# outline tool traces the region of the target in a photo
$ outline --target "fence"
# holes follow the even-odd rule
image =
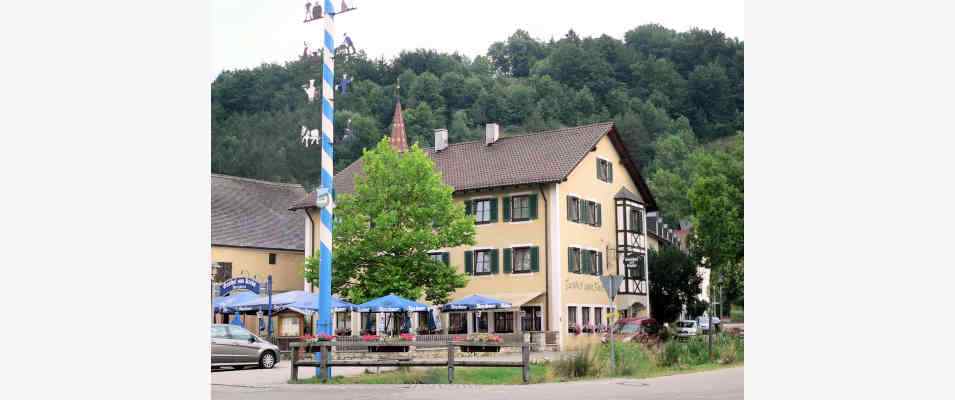
[[[526,342],[516,343],[500,342],[457,341],[448,340],[441,346],[447,349],[447,360],[414,360],[410,358],[402,359],[354,360],[335,360],[331,357],[331,353],[340,347],[357,348],[383,348],[406,349],[410,347],[419,347],[422,343],[415,341],[380,342],[380,341],[339,343],[336,338],[336,342],[296,342],[291,344],[292,355],[291,366],[291,382],[298,381],[298,367],[319,367],[323,383],[330,380],[329,367],[408,367],[412,366],[423,367],[448,367],[448,384],[453,383],[454,377],[454,368],[459,367],[517,367],[522,368],[522,379],[525,384],[529,383],[530,345]],[[465,360],[455,361],[455,354],[459,346],[465,351],[482,351],[488,348],[521,347],[521,361],[489,360]],[[317,347],[319,354],[318,360],[302,360],[298,358],[300,348],[304,348],[304,352],[314,352]]]

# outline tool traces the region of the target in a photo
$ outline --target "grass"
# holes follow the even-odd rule
[[[713,349],[715,358],[710,362],[706,336],[696,336],[685,342],[673,340],[654,345],[645,345],[637,343],[616,343],[616,369],[611,376],[609,368],[609,345],[589,347],[552,362],[531,364],[531,383],[559,382],[586,379],[617,377],[646,378],[702,371],[743,365],[744,357],[742,342],[728,335],[721,334],[714,337]],[[332,384],[447,384],[447,368],[400,368],[396,371],[345,377],[333,377]],[[522,384],[521,368],[457,367],[455,371],[454,384]],[[294,383],[321,383],[317,378],[312,377]]]
[[[396,371],[343,377],[333,377],[332,384],[447,384],[447,368],[400,368]],[[522,372],[520,368],[459,367],[455,369],[454,383],[459,384],[522,384]],[[530,364],[531,383],[540,383],[551,381],[548,377],[548,367],[542,364]],[[319,378],[312,377],[302,380],[296,383],[320,383]]]

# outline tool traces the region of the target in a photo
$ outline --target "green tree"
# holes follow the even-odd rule
[[[416,145],[402,155],[393,150],[386,139],[382,139],[374,149],[366,151],[363,156],[363,174],[355,179],[355,193],[341,195],[336,206],[335,253],[332,285],[334,292],[358,302],[389,294],[415,299],[424,295],[427,300],[436,303],[446,302],[451,292],[466,285],[466,278],[453,267],[431,259],[428,251],[474,243],[474,220],[465,215],[463,207],[452,200],[452,188],[444,184],[431,159]]]
[[[688,311],[698,309],[699,297],[701,291],[702,277],[698,272],[694,263],[685,253],[672,246],[663,246],[659,252],[650,249],[648,261],[649,277],[649,294],[652,317],[661,322],[671,322],[677,319],[686,305]]]
[[[711,286],[716,287],[721,286],[741,295],[743,291],[742,283],[743,235],[743,219],[742,204],[739,200],[742,195],[730,184],[728,179],[722,175],[696,177],[691,186],[688,195],[693,212],[693,233],[690,238],[690,252],[697,264],[711,270]]]

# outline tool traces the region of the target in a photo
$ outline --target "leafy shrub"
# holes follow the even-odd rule
[[[552,367],[558,377],[562,379],[574,379],[595,376],[599,375],[600,367],[597,363],[596,351],[590,346],[587,347],[568,356],[565,356],[558,360],[552,363]]]

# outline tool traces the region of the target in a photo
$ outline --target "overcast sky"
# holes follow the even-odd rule
[[[517,29],[525,29],[538,40],[560,39],[571,28],[582,37],[605,34],[622,39],[625,32],[641,24],[656,23],[681,31],[694,27],[719,29],[729,36],[743,39],[743,0],[596,0],[576,1],[554,0],[493,0],[473,1],[451,0],[354,0],[348,2],[359,9],[336,18],[338,36],[335,43],[340,42],[343,33],[348,33],[357,47],[366,50],[371,57],[393,57],[402,50],[425,48],[448,52],[456,51],[472,57],[485,52],[491,43],[504,40]],[[303,23],[306,0],[211,0],[211,42],[210,78],[214,78],[221,70],[253,67],[265,62],[281,63],[295,58],[302,51],[303,41],[307,40],[314,44],[321,43],[321,22]],[[333,0],[338,6],[342,0]]]

